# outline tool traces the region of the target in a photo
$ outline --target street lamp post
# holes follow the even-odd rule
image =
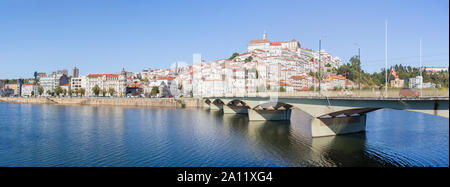
[[[358,68],[359,72],[358,84],[359,88],[359,96],[362,96],[360,95],[361,89],[361,80],[360,82],[361,78],[361,63],[360,52],[360,48],[358,48],[358,58],[359,64]]]
[[[420,76],[422,79],[420,87],[420,95],[418,96],[422,97],[423,87],[423,82],[424,78],[423,80],[422,69],[422,39],[421,37],[419,44],[419,57],[420,55],[419,59],[420,58],[419,62],[420,60],[419,70]]]
[[[383,97],[387,97],[388,83],[388,77],[387,79],[388,71],[388,23],[386,19],[385,24],[385,96]]]
[[[360,97],[361,85],[361,64],[360,51],[360,47],[358,43],[354,43],[354,46],[355,44],[358,48],[358,74],[359,72],[358,81],[358,85],[359,91],[358,93]]]
[[[318,91],[319,89],[319,95],[321,91],[321,82],[320,77],[321,79],[321,72],[320,74],[321,68],[321,63],[320,59],[321,55],[321,38],[319,41],[319,50],[318,65],[319,65],[318,70],[318,78],[319,86]]]

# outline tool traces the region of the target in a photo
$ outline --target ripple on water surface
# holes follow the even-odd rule
[[[409,111],[379,110],[368,114],[366,132],[342,136],[317,138],[312,139],[303,132],[303,128],[294,120],[290,122],[249,122],[245,115],[231,115],[194,109],[163,109],[114,107],[39,105],[8,103],[0,103],[0,157],[0,166],[445,166],[449,166],[449,143],[448,119]]]

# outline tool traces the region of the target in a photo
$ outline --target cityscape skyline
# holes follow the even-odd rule
[[[347,63],[350,57],[357,54],[357,44],[361,47],[362,69],[368,72],[380,71],[384,66],[384,21],[389,20],[389,65],[399,64],[415,66],[419,66],[419,39],[423,38],[422,56],[424,66],[448,66],[448,1],[408,1],[412,6],[399,9],[405,1],[395,2],[380,1],[372,2],[345,1],[341,3],[327,2],[321,8],[331,14],[336,13],[336,18],[321,15],[314,19],[315,7],[319,4],[308,2],[284,1],[280,3],[269,1],[245,1],[233,7],[234,15],[227,9],[233,2],[211,2],[203,1],[187,2],[179,1],[168,3],[149,1],[138,1],[131,4],[120,1],[106,3],[102,1],[89,2],[81,1],[73,2],[69,1],[63,2],[47,1],[43,3],[32,2],[2,1],[0,5],[0,16],[8,18],[0,21],[5,28],[0,30],[0,60],[3,65],[0,72],[0,78],[30,78],[34,71],[47,72],[57,69],[68,69],[76,66],[81,69],[80,74],[119,72],[123,68],[133,72],[138,72],[144,69],[170,68],[171,63],[182,61],[192,65],[192,53],[201,53],[206,62],[227,58],[234,52],[244,53],[247,41],[260,39],[264,30],[271,41],[282,41],[297,39],[302,47],[318,51],[318,40],[322,38],[322,48],[332,55],[340,57],[343,63]],[[287,2],[293,6],[283,7],[283,11],[273,15],[265,10],[280,10]],[[255,15],[245,10],[250,7],[261,11]],[[169,11],[161,12],[156,9],[169,6],[173,8]],[[385,10],[386,16],[372,15],[380,10]],[[334,22],[333,19],[346,20],[346,22]],[[310,14],[311,19],[300,19]],[[282,24],[275,21],[279,19],[284,19]],[[60,18],[56,15],[67,15]],[[300,10],[299,14],[292,11]],[[190,14],[186,17],[177,16]]]

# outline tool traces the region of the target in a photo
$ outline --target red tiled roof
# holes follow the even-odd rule
[[[287,43],[285,42],[277,41],[279,42],[271,42],[270,45],[277,45],[277,46],[282,44],[283,43]]]
[[[160,77],[156,78],[156,80],[173,80],[176,78],[174,77]]]
[[[98,78],[106,75],[106,77],[119,77],[119,74],[90,74],[89,73],[88,78]]]
[[[292,76],[291,79],[302,80],[302,79],[306,79],[306,76]]]
[[[248,43],[251,44],[266,43],[270,43],[270,41],[268,40],[252,40]]]
[[[336,75],[330,75],[326,78],[331,79],[335,79],[346,80],[346,78],[342,76]]]

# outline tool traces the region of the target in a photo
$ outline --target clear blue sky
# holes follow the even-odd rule
[[[389,24],[389,64],[402,64],[419,66],[419,39],[423,37],[423,62],[425,66],[448,66],[449,58],[449,0],[397,0],[393,1],[369,0],[292,1],[268,0],[163,0],[158,1],[120,0],[1,0],[0,5],[0,78],[32,77],[33,71],[48,72],[58,69],[79,67],[82,75],[93,73],[112,73],[119,72],[123,66],[129,71],[140,71],[145,68],[166,68],[176,61],[192,62],[192,53],[201,53],[206,61],[227,58],[234,52],[245,52],[249,40],[261,38],[264,30],[268,32],[268,38],[273,41],[297,39],[303,47],[318,50],[318,39],[324,35],[323,48],[333,55],[341,57],[344,62],[357,53],[356,42],[361,46],[363,69],[370,72],[377,71],[384,66],[384,51],[385,19]]]

